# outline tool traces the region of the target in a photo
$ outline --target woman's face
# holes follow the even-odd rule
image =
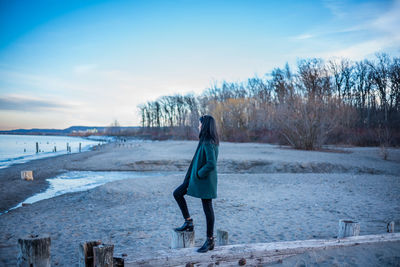
[[[198,128],[200,133],[201,129],[201,126],[202,124],[200,120],[199,123],[199,127]]]

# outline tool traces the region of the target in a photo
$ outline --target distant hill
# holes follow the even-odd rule
[[[108,134],[123,131],[135,131],[139,129],[139,126],[121,127],[115,127],[93,126],[72,126],[65,129],[41,129],[37,128],[29,129],[18,129],[12,130],[0,131],[0,134],[14,134],[37,135],[87,135],[91,134],[96,135]]]

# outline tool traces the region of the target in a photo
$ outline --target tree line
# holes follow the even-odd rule
[[[153,101],[149,101],[138,106],[141,117],[141,134],[156,138],[174,138],[195,139],[197,135],[198,118],[204,114],[211,114],[216,120],[221,139],[225,141],[254,142],[270,142],[288,144],[296,148],[309,149],[320,148],[323,144],[336,143],[359,145],[398,145],[400,125],[400,58],[381,53],[376,54],[375,58],[353,61],[344,58],[326,61],[316,58],[299,60],[294,72],[287,63],[283,68],[276,68],[262,77],[253,77],[241,82],[226,82],[216,83],[203,91],[200,95],[189,94],[183,95],[179,94],[162,96]]]

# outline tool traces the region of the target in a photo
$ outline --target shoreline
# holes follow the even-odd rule
[[[65,167],[65,164],[70,160],[78,160],[98,154],[99,150],[90,150],[87,151],[69,154],[65,154],[44,158],[34,159],[27,162],[13,164],[5,168],[0,169],[0,194],[1,198],[0,205],[0,213],[4,212],[20,203],[29,197],[46,190],[50,186],[46,179],[52,178],[68,171]],[[26,181],[21,179],[21,171],[25,170],[32,170],[34,179],[33,181]]]

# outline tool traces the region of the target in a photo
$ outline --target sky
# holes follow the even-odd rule
[[[0,0],[0,130],[43,128],[63,129],[72,126],[107,126],[116,120],[123,126],[140,126],[140,118],[137,106],[164,95],[192,93],[198,95],[213,84],[225,81],[242,81],[255,76],[262,77],[277,67],[283,67],[286,62],[295,67],[299,59],[318,57],[326,60],[343,57],[353,60],[373,58],[376,52],[385,52],[392,56],[400,56],[400,0],[350,1],[323,0],[319,1],[225,0],[136,1],[52,0]]]

